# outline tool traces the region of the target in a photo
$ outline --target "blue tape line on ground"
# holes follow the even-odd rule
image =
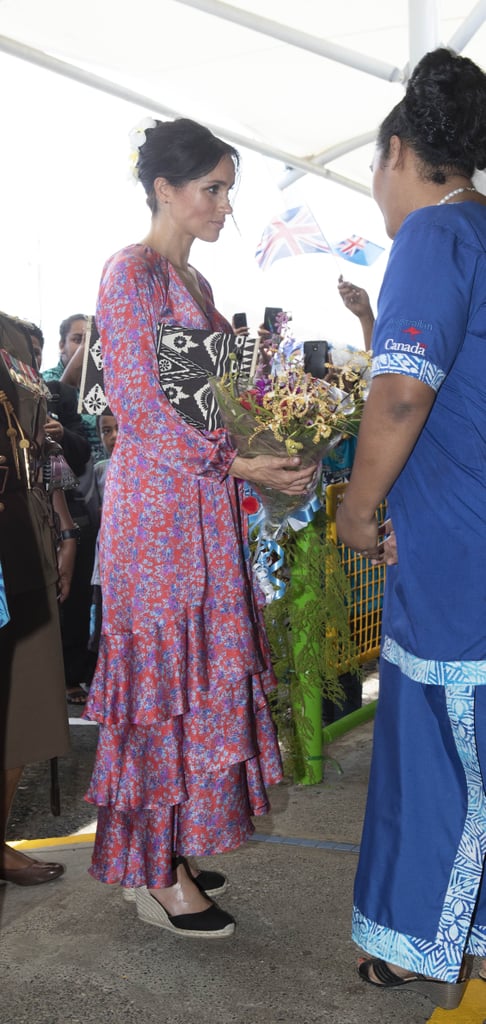
[[[359,844],[333,842],[333,841],[318,840],[295,837],[278,836],[270,834],[257,833],[250,837],[250,841],[296,846],[321,849],[333,850],[358,854],[360,849]]]

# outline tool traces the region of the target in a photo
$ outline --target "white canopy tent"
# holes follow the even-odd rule
[[[217,246],[194,246],[193,260],[213,284],[218,305],[227,315],[244,308],[253,327],[260,322],[264,305],[282,305],[293,311],[297,335],[360,342],[359,327],[341,305],[334,286],[341,271],[367,288],[375,302],[386,259],[369,268],[357,268],[323,255],[280,260],[263,274],[253,256],[265,223],[286,207],[306,202],[332,242],[356,232],[388,247],[380,213],[369,199],[369,167],[377,125],[402,95],[408,71],[426,50],[444,43],[484,65],[486,50],[486,0],[344,0],[339,4],[326,0],[240,0],[236,3],[213,0],[82,0],[0,0],[0,88],[2,92],[2,164],[0,168],[0,308],[40,323],[46,333],[47,365],[54,361],[59,320],[77,310],[93,311],[102,263],[111,252],[145,234],[147,213],[141,189],[132,189],[126,180],[129,129],[143,115],[192,117],[208,125],[244,151],[243,171],[235,208],[236,224],[228,223]]]
[[[486,52],[486,0],[478,0],[467,13],[463,0],[344,0],[340,4],[325,0],[240,0],[236,3],[213,0],[138,0],[135,6],[123,0],[40,0],[0,0],[0,50],[134,103],[147,111],[168,116],[191,116],[207,124],[236,144],[275,158],[293,170],[282,177],[282,187],[307,171],[367,192],[369,148],[380,120],[400,97],[409,71],[423,53],[443,43],[481,63]]]

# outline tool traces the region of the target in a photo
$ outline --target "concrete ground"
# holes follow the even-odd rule
[[[138,920],[133,904],[125,904],[117,887],[104,886],[88,877],[94,810],[82,800],[95,749],[97,727],[72,725],[72,754],[61,767],[63,810],[59,819],[49,816],[45,767],[27,769],[11,822],[11,840],[33,840],[41,858],[62,860],[67,868],[63,880],[34,888],[0,886],[0,1024],[227,1024],[422,1024],[430,1019],[445,1024],[486,1024],[486,984],[472,980],[459,1011],[437,1011],[427,998],[410,991],[383,992],[365,985],[356,975],[357,950],[350,938],[352,890],[366,793],[373,727],[367,722],[328,747],[324,781],[313,787],[285,785],[272,789],[272,816],[257,821],[255,839],[231,855],[209,858],[205,864],[225,871],[231,883],[220,904],[237,918],[237,929],[232,939],[215,941],[181,939]],[[52,838],[42,847],[40,836]],[[72,836],[66,843],[55,837]]]

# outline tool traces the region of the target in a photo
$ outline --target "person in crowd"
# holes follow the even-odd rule
[[[355,888],[353,938],[369,955],[358,965],[361,977],[379,987],[418,986],[442,1006],[455,1007],[462,997],[465,955],[486,958],[486,542],[486,199],[473,185],[474,169],[486,167],[486,75],[472,62],[441,48],[426,55],[413,71],[404,96],[380,127],[373,165],[373,192],[393,243],[379,299],[373,338],[373,379],[363,415],[351,479],[337,518],[341,540],[371,558],[383,558],[374,511],[386,495],[395,532],[396,558],[389,557],[383,622],[380,687],[369,794]]]
[[[107,468],[117,440],[118,432],[118,424],[116,418],[107,406],[98,418],[98,430],[105,455],[104,459],[97,464],[100,468],[96,475],[98,482],[98,486],[99,492],[104,482],[101,470]],[[101,489],[100,498],[100,505],[102,502],[103,491]]]
[[[56,366],[46,369],[42,374],[46,382],[61,380],[65,384],[74,387],[79,395],[82,371],[83,355],[87,337],[88,316],[82,314],[73,314],[62,321],[59,329],[60,335],[59,345],[60,357]],[[94,462],[104,457],[96,426],[96,416],[82,411],[81,416],[84,423]],[[92,480],[92,471],[88,477]],[[85,487],[89,488],[88,480]],[[96,329],[93,323],[91,329]]]
[[[0,314],[0,563],[2,567],[9,620],[0,631],[0,880],[23,886],[55,881],[65,870],[59,863],[36,860],[6,844],[6,831],[10,810],[25,765],[67,754],[68,734],[58,607],[68,596],[76,550],[76,530],[61,489],[55,489],[48,495],[45,482],[51,442],[46,441],[44,427],[47,414],[45,387],[36,370],[28,323]]]
[[[70,316],[66,316],[59,328],[59,359],[56,366],[44,371],[43,376],[44,380],[59,381],[64,371],[69,365],[74,355],[79,351],[83,349],[86,338],[86,326],[88,317],[83,313],[74,313]]]
[[[345,306],[359,319],[366,351],[370,351],[372,344],[372,337],[375,319],[371,306],[368,294],[365,289],[357,286],[349,281],[345,281],[341,274],[338,281],[338,291]]]
[[[50,395],[48,399],[48,414],[45,426],[46,433],[62,447],[64,456],[75,476],[82,474],[90,457],[91,451],[81,416],[77,411],[77,395],[75,389],[59,380],[54,378],[46,382]],[[36,324],[29,324],[30,337],[38,371],[41,372],[41,367],[44,344],[44,336],[42,331]]]
[[[100,543],[103,622],[98,660],[86,714],[100,725],[97,757],[87,799],[98,805],[98,826],[90,873],[99,880],[136,889],[137,913],[142,920],[183,935],[221,939],[234,931],[234,919],[211,901],[206,892],[222,892],[227,881],[220,873],[198,872],[185,857],[229,851],[247,839],[253,830],[251,815],[268,811],[265,786],[282,778],[279,751],[265,691],[275,686],[256,596],[252,591],[240,498],[240,481],[245,480],[293,494],[306,492],[316,467],[302,468],[298,458],[241,458],[231,446],[226,430],[200,431],[181,416],[160,388],[155,347],[159,323],[209,331],[231,331],[230,325],[216,309],[210,285],[188,261],[194,238],[215,243],[232,209],[230,199],[238,163],[238,152],[204,127],[186,118],[164,123],[148,119],[133,131],[135,172],[144,187],[152,217],[146,239],[115,254],[104,267],[96,315],[103,350],[105,394],[120,428],[105,487]],[[190,358],[197,360],[197,343],[191,341]]]
[[[93,663],[88,651],[91,596],[91,576],[94,562],[97,522],[87,503],[85,494],[77,481],[75,486],[66,491],[66,498],[71,516],[79,529],[79,547],[69,595],[60,608],[66,690],[66,699],[70,705],[81,706],[87,702],[87,691],[93,672]],[[61,359],[58,366],[43,375],[51,395],[48,401],[48,417],[45,428],[50,437],[61,445],[65,458],[78,480],[90,475],[94,492],[94,476],[90,443],[82,416],[77,412],[78,396],[76,388],[66,383],[58,376],[50,376],[64,367],[63,358],[70,361],[74,353],[82,349],[84,317],[70,318],[61,325]],[[35,325],[31,325],[31,338],[39,371],[41,366],[44,343],[43,332]]]
[[[43,376],[46,381],[51,380],[60,380],[62,377],[66,368],[77,351],[83,349],[86,336],[86,331],[87,315],[78,313],[68,317],[61,322],[59,344],[60,355],[58,363],[54,366],[44,371]]]

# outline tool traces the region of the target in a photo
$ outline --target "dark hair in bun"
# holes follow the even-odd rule
[[[180,118],[173,121],[156,121],[154,127],[146,130],[146,142],[140,147],[137,165],[138,176],[146,191],[148,204],[154,213],[156,204],[153,186],[156,178],[161,177],[166,179],[172,186],[181,187],[190,181],[200,178],[212,170],[226,154],[233,159],[236,170],[239,165],[239,154],[235,148],[217,137],[207,128],[190,119]]]
[[[391,135],[396,135],[409,144],[423,163],[427,179],[443,185],[452,170],[470,177],[476,168],[486,168],[486,74],[471,60],[458,56],[448,49],[440,48],[425,55],[415,68],[409,80],[404,98],[391,112],[380,126],[377,143],[386,158],[388,154]]]

